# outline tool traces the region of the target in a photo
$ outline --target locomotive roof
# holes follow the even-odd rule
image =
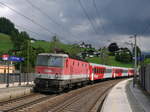
[[[67,57],[65,58],[70,57],[66,54],[61,54],[49,53],[41,53],[37,55],[44,56],[50,56],[63,57]]]

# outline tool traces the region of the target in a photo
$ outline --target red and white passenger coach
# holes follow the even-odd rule
[[[66,54],[58,54],[44,53],[40,53],[37,58],[37,62],[35,70],[36,71],[35,75],[36,75],[34,91],[44,91],[59,92],[65,89],[73,87],[79,85],[84,85],[90,82],[97,80],[109,78],[114,78],[118,77],[131,76],[133,75],[134,71],[132,68],[128,68],[109,66],[91,63],[86,62],[75,59],[69,58],[70,57]]]

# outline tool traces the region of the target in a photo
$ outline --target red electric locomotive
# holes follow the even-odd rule
[[[86,83],[89,78],[89,63],[81,61],[74,59],[69,58],[68,55],[64,54],[54,54],[46,53],[42,53],[38,55],[37,60],[37,64],[35,69],[36,73],[35,85],[34,89],[39,91],[45,91],[58,92],[70,87],[73,86],[80,84]]]

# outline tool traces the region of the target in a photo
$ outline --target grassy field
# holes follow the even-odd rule
[[[114,56],[109,56],[106,61],[107,65],[115,66],[124,67],[129,67],[127,68],[133,67],[133,64],[131,63],[124,63],[116,61]],[[102,64],[103,64],[103,62],[101,58],[99,57],[94,57],[93,58],[89,58],[86,60],[93,63]]]
[[[13,45],[10,38],[11,38],[11,37],[5,34],[0,33],[0,51],[6,51],[6,52],[13,47]],[[53,46],[52,42],[42,41],[43,40],[38,40],[33,43],[31,45],[36,48],[39,47],[43,47],[41,48],[45,49],[46,52],[50,52],[49,51]],[[64,44],[62,43],[58,43],[60,44],[56,43],[58,44],[59,48],[60,48],[64,49],[69,50],[70,47],[71,49],[71,45]]]
[[[38,40],[36,41],[33,43],[32,42],[32,46],[36,48],[41,47],[44,49],[45,49],[46,52],[49,52],[51,48],[52,49],[54,47],[54,43],[52,42],[50,42]],[[56,43],[56,47],[57,46],[61,49],[65,49],[63,50],[68,51],[71,47],[71,45],[69,45],[61,43],[57,42],[59,43]]]
[[[34,41],[36,42],[32,43],[32,46],[36,48],[41,47],[44,49],[46,49],[44,50],[48,52],[50,48],[50,43],[45,41]]]
[[[13,47],[13,45],[11,41],[10,36],[0,33],[0,52],[6,52]]]
[[[144,61],[144,64],[150,64],[150,58],[146,58]]]

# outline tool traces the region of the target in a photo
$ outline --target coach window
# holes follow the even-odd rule
[[[94,73],[96,73],[96,68],[94,68]]]
[[[124,70],[125,73],[129,71],[128,70]]]
[[[109,69],[109,73],[113,72],[111,71],[113,70]]]
[[[100,69],[100,73],[102,73],[102,69]]]

